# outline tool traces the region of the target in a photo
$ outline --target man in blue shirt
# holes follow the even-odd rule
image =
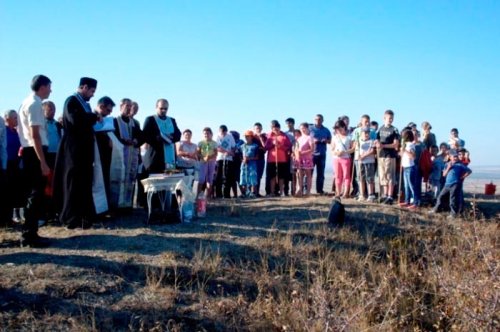
[[[62,126],[59,122],[54,119],[55,114],[56,110],[55,104],[51,101],[43,101],[42,106],[44,113],[46,125],[48,142],[47,159],[47,164],[52,171],[54,170],[56,156],[59,143],[61,138]]]
[[[323,188],[324,184],[324,175],[326,159],[326,154],[327,144],[331,144],[331,132],[327,128],[322,125],[324,120],[322,114],[316,114],[314,121],[315,121],[314,126],[311,127],[311,136],[313,137],[315,144],[315,149],[313,153],[313,162],[316,169],[316,192],[319,194],[324,194]]]
[[[43,108],[46,126],[48,145],[46,156],[46,161],[52,173],[54,170],[57,151],[61,137],[62,129],[62,125],[57,121],[54,118],[56,110],[55,104],[51,101],[44,101],[42,104],[42,108]],[[45,202],[44,206],[45,210],[45,215],[41,218],[45,218],[45,222],[53,222],[57,220],[55,210],[56,210],[54,202],[50,196],[45,196]],[[43,225],[44,220],[43,219],[39,221],[39,225]]]
[[[436,205],[429,213],[437,213],[442,204],[442,201],[446,194],[449,194],[450,215],[449,218],[451,219],[455,218],[460,211],[459,210],[461,193],[463,189],[463,182],[465,178],[469,176],[472,172],[470,169],[459,161],[457,151],[453,149],[449,151],[450,160],[443,172],[443,176],[446,176],[445,185],[438,197]]]

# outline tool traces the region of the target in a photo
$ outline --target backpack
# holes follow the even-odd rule
[[[333,226],[343,226],[345,221],[345,208],[343,204],[341,203],[340,198],[335,198],[332,202],[330,206],[330,209],[328,215],[328,223]]]

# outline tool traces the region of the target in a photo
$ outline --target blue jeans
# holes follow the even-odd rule
[[[422,175],[419,169],[418,170],[418,166],[415,165],[415,178],[414,185],[415,195],[414,202],[415,205],[419,205],[421,200],[422,192]]]
[[[319,193],[323,193],[324,180],[324,176],[326,160],[326,155],[314,155],[313,158],[313,163],[316,169],[317,174],[316,175],[316,192]]]
[[[410,202],[411,198],[413,198],[413,204],[418,205],[418,201],[416,197],[415,182],[416,174],[416,170],[415,166],[410,166],[412,167],[404,167],[403,170],[404,181],[405,195],[405,201],[408,205]]]

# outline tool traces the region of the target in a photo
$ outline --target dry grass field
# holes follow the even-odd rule
[[[345,201],[348,223],[341,228],[327,226],[326,219],[331,198],[325,197],[210,201],[207,217],[186,224],[145,226],[145,211],[135,210],[134,215],[99,224],[89,230],[73,230],[52,226],[41,227],[40,234],[53,239],[53,246],[45,249],[22,249],[17,246],[18,230],[0,229],[0,330],[7,331],[342,331],[498,331],[500,327],[500,283],[499,200],[474,199],[475,209],[466,218],[452,221],[446,219],[446,215],[428,216],[425,209],[416,212],[374,204]]]

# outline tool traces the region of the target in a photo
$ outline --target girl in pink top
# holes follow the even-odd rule
[[[292,149],[292,156],[291,154],[292,162],[292,187],[291,191],[292,195],[296,195],[298,176],[300,165],[300,153],[299,149],[300,149],[298,141],[301,135],[301,131],[298,129],[294,129],[294,138],[295,140]]]
[[[295,196],[302,196],[304,190],[303,186],[304,182],[304,178],[306,178],[306,191],[305,196],[309,195],[312,184],[312,170],[314,167],[313,161],[314,141],[310,135],[309,126],[307,123],[302,123],[300,126],[300,130],[302,135],[297,139],[298,144],[299,164],[299,175],[298,177],[299,189]]]
[[[333,163],[336,187],[337,191],[336,196],[340,196],[341,191],[343,194],[342,198],[349,198],[351,179],[351,167],[352,163],[350,155],[354,150],[353,146],[353,142],[347,132],[347,127],[344,121],[338,120],[335,124],[334,128],[335,134],[332,139]]]

